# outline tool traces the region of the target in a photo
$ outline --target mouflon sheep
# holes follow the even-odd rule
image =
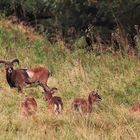
[[[132,112],[140,112],[140,103],[135,103],[131,108],[129,111]]]
[[[48,88],[42,84],[40,84],[41,88],[42,86],[44,90],[44,100],[47,101],[48,105],[48,108],[52,113],[59,114],[62,112],[63,108],[63,103],[61,97],[55,96],[53,96],[53,95],[57,89],[58,88],[52,88],[48,90]]]
[[[34,97],[30,96],[26,96],[28,97],[23,98],[21,102],[20,103],[20,113],[21,117],[28,117],[34,114],[35,114],[35,113],[37,110],[37,103]]]
[[[18,63],[19,65],[19,61],[18,59],[14,59],[10,61],[0,60],[0,63],[3,63],[5,66],[6,74],[6,78],[8,83],[11,88],[15,87],[17,88],[19,92],[23,92],[23,87],[25,87],[34,83],[41,83],[47,86],[46,87],[46,88],[50,89],[49,88],[47,85],[47,82],[50,75],[50,73],[48,69],[49,68],[42,67],[38,67],[26,69],[14,69],[14,63]]]
[[[91,113],[92,111],[92,106],[96,101],[100,101],[101,99],[101,98],[97,92],[93,91],[89,93],[88,99],[79,98],[75,98],[72,103],[72,109],[81,113]]]

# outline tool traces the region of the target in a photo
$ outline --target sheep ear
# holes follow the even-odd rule
[[[16,57],[16,59],[14,59],[10,62],[13,64],[14,63],[18,63],[19,65],[19,61]]]

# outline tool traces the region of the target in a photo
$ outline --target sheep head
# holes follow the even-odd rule
[[[5,66],[6,71],[8,71],[8,73],[11,73],[13,70],[14,63],[18,63],[19,65],[19,60],[18,59],[14,59],[10,61],[2,60],[0,60],[0,63],[4,64]]]
[[[93,104],[94,102],[102,100],[101,96],[99,95],[97,91],[91,91],[89,94],[88,100],[90,104]]]
[[[43,88],[44,92],[43,91],[44,95],[45,95],[43,99],[46,101],[47,101],[52,98],[52,96],[55,92],[57,89],[58,88],[52,87],[54,88],[49,88],[49,87],[41,83],[40,82],[40,86]]]
[[[55,88],[51,88],[49,91],[45,91],[45,96],[42,98],[46,101],[47,101],[51,99],[53,94],[54,94],[57,89],[58,88],[53,87]]]

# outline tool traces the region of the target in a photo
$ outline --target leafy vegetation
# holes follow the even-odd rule
[[[9,16],[7,17],[13,16],[17,17],[19,21],[23,21],[27,24],[31,25],[36,28],[36,30],[43,34],[47,35],[51,43],[62,40],[66,45],[65,46],[69,47],[69,43],[72,48],[76,47],[75,46],[75,41],[80,38],[84,37],[85,38],[89,38],[94,45],[101,42],[109,46],[112,44],[113,48],[117,47],[117,48],[121,47],[124,51],[130,47],[136,49],[137,44],[136,37],[139,33],[140,13],[140,4],[139,0],[122,0],[124,1],[116,0],[109,1],[101,0],[59,0],[35,0],[37,1],[31,0],[0,0],[0,12],[4,15]],[[112,42],[112,36],[119,28],[119,35],[121,40],[118,40],[118,37],[114,37],[114,39]],[[89,26],[91,26],[94,28],[94,32],[89,29]],[[136,25],[138,27],[136,30]]]

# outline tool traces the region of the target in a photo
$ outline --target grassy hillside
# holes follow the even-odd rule
[[[49,80],[48,85],[57,87],[58,89],[57,95],[61,96],[64,102],[64,111],[62,115],[58,116],[50,116],[47,111],[47,104],[43,100],[42,89],[38,87],[34,87],[25,89],[26,95],[32,95],[36,98],[38,105],[37,115],[27,120],[21,120],[19,117],[19,105],[21,97],[15,89],[10,89],[5,79],[5,72],[4,67],[0,64],[0,136],[0,140],[18,139],[23,140],[37,140],[41,139],[54,140],[107,140],[111,139],[123,140],[140,139],[140,114],[135,113],[131,114],[128,110],[133,104],[140,101],[140,60],[135,57],[123,57],[119,54],[115,56],[111,54],[102,54],[97,56],[93,53],[87,53],[83,50],[79,49],[76,51],[72,52],[59,46],[61,44],[57,44],[52,47],[43,36],[40,36],[35,33],[29,28],[19,25],[15,25],[6,20],[0,20],[0,59],[7,59],[18,58],[20,61],[20,65],[15,67],[21,68],[37,66],[47,66],[52,71],[53,75]],[[94,106],[94,111],[88,116],[73,115],[70,108],[71,101],[75,97],[84,97],[86,98],[89,92],[94,89],[98,89],[99,93],[102,97],[102,101]]]

